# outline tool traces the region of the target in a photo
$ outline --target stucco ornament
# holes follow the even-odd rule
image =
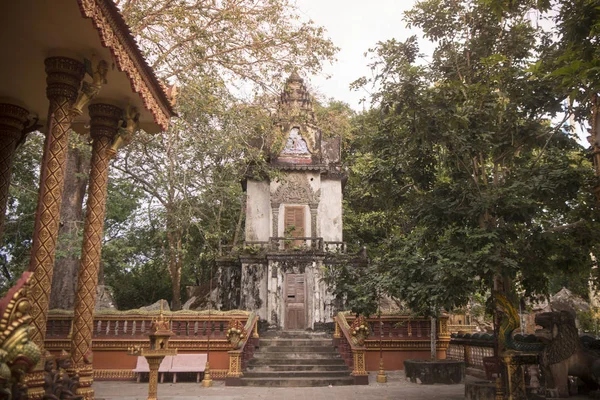
[[[280,204],[318,204],[320,199],[320,189],[315,192],[311,187],[306,176],[302,175],[288,175],[271,197],[271,203],[272,207],[276,207]]]
[[[307,143],[303,138],[298,127],[293,127],[290,131],[284,150],[282,152],[283,155],[310,155],[307,145]]]
[[[247,334],[243,325],[240,321],[236,319],[232,319],[229,324],[226,334],[227,339],[231,344],[234,349],[237,349],[241,347],[241,341],[245,338]]]
[[[360,315],[355,319],[350,327],[350,332],[352,336],[351,339],[353,343],[360,346],[364,346],[366,340],[370,334],[370,330],[367,322],[364,316]]]

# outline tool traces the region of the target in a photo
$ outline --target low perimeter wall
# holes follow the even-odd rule
[[[94,328],[92,340],[94,379],[101,380],[132,380],[136,376],[131,370],[135,368],[137,357],[126,354],[128,349],[135,346],[149,347],[148,334],[153,318],[158,317],[158,312],[121,312],[99,313],[94,316]],[[224,312],[191,312],[185,311],[164,313],[171,322],[171,330],[176,334],[169,340],[169,347],[178,349],[179,353],[209,354],[212,379],[225,379],[229,366],[229,353],[233,349],[225,334],[232,319],[238,320],[245,326],[250,313],[236,310]],[[49,312],[45,348],[53,354],[58,354],[62,351],[70,351],[72,330],[72,314],[64,312]]]
[[[142,312],[137,311],[97,313],[94,317],[94,328],[92,340],[94,376],[95,380],[134,380],[136,375],[132,372],[136,365],[136,357],[127,354],[128,349],[135,346],[144,347],[149,345],[147,335],[153,319],[158,316],[158,312]],[[226,336],[227,329],[232,320],[238,320],[244,325],[248,322],[249,312],[236,310],[224,312],[192,312],[188,311],[166,312],[165,316],[171,320],[171,328],[175,335],[169,340],[169,347],[178,349],[179,353],[209,354],[212,379],[225,379],[231,364],[229,352],[233,349]],[[370,371],[378,371],[380,362],[380,350],[384,361],[385,370],[400,370],[404,368],[404,359],[428,359],[430,355],[430,342],[431,324],[429,320],[412,318],[405,316],[387,316],[367,318],[371,333],[365,342],[365,370]],[[72,320],[72,313],[51,311],[48,318],[45,348],[53,354],[71,350]],[[447,331],[447,317],[441,317],[438,323],[437,355],[441,360],[446,357],[450,337]],[[346,313],[345,319],[351,324],[354,318]],[[342,354],[345,350],[342,345],[338,347]]]

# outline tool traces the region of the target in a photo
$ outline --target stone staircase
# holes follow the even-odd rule
[[[254,357],[249,361],[244,375],[241,379],[241,386],[304,387],[338,385],[352,385],[354,380],[350,375],[351,372],[333,346],[331,336],[323,333],[310,333],[303,331],[285,331],[281,332],[269,331],[261,334],[260,346],[254,353]]]

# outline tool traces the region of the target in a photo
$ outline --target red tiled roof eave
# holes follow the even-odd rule
[[[110,50],[120,71],[124,72],[129,78],[132,90],[140,95],[146,108],[153,114],[155,122],[165,131],[168,127],[170,118],[176,115],[166,92],[165,87],[145,60],[129,28],[119,10],[112,0],[77,0],[83,16],[91,19],[99,34],[103,45]]]

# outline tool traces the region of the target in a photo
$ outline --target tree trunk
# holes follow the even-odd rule
[[[83,227],[83,202],[86,191],[90,166],[90,152],[84,140],[77,135],[70,135],[70,139],[65,176],[65,182],[60,217],[59,239],[57,244],[56,263],[53,276],[51,294],[49,302],[50,309],[73,309],[77,280],[77,276],[80,258],[81,244],[81,235]]]
[[[181,236],[180,232],[174,223],[169,222],[170,217],[167,215],[167,234],[168,246],[169,270],[171,279],[173,299],[172,300],[172,305],[171,309],[174,311],[180,310],[182,305],[181,300]]]

